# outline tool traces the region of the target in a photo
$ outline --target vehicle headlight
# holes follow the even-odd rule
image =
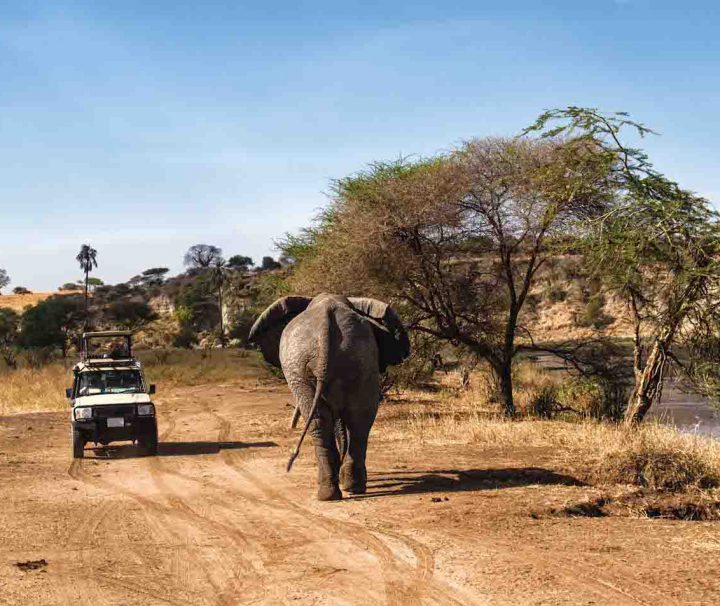
[[[152,416],[155,412],[153,404],[141,404],[143,405],[138,405],[137,410],[137,414],[140,416]]]
[[[88,419],[92,418],[92,407],[80,407],[75,409],[75,419],[78,420],[84,419]]]

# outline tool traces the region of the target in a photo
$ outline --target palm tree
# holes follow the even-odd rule
[[[88,298],[89,274],[93,268],[98,266],[96,258],[97,256],[97,251],[88,244],[83,244],[76,258],[85,275],[84,293],[85,324],[87,327],[88,321]]]

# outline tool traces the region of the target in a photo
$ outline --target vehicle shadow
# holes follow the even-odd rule
[[[194,442],[161,442],[158,447],[158,456],[187,456],[209,454],[217,454],[222,450],[230,450],[254,448],[269,448],[278,447],[277,443],[271,441],[255,442],[225,441],[227,442],[200,441]]]
[[[421,471],[398,471],[387,474],[377,474],[368,478],[368,493],[348,498],[358,499],[409,494],[438,493],[490,490],[536,485],[587,486],[584,482],[568,475],[537,467],[523,467],[519,468],[483,469],[458,470],[460,469]]]
[[[277,443],[269,441],[257,442],[250,442],[228,441],[223,442],[213,441],[202,441],[180,442],[159,442],[157,456],[163,457],[217,454],[222,450],[230,450],[256,448],[267,448],[278,447]],[[141,457],[145,454],[139,446],[131,444],[116,445],[99,447],[91,449],[97,458],[114,459],[120,459]]]

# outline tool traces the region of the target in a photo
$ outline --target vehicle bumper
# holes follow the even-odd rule
[[[112,442],[136,440],[148,436],[154,436],[157,432],[157,426],[156,417],[152,416],[144,417],[124,417],[124,427],[107,427],[107,419],[102,418],[98,419],[78,420],[72,421],[73,428],[81,433],[84,439],[89,442],[93,442],[103,444],[108,444]]]

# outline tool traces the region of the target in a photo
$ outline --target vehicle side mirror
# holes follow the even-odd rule
[[[150,384],[149,387],[148,393],[151,395],[156,393],[156,385],[154,384]]]
[[[72,399],[74,394],[73,393],[73,388],[67,388],[65,391],[67,400],[68,399]]]

